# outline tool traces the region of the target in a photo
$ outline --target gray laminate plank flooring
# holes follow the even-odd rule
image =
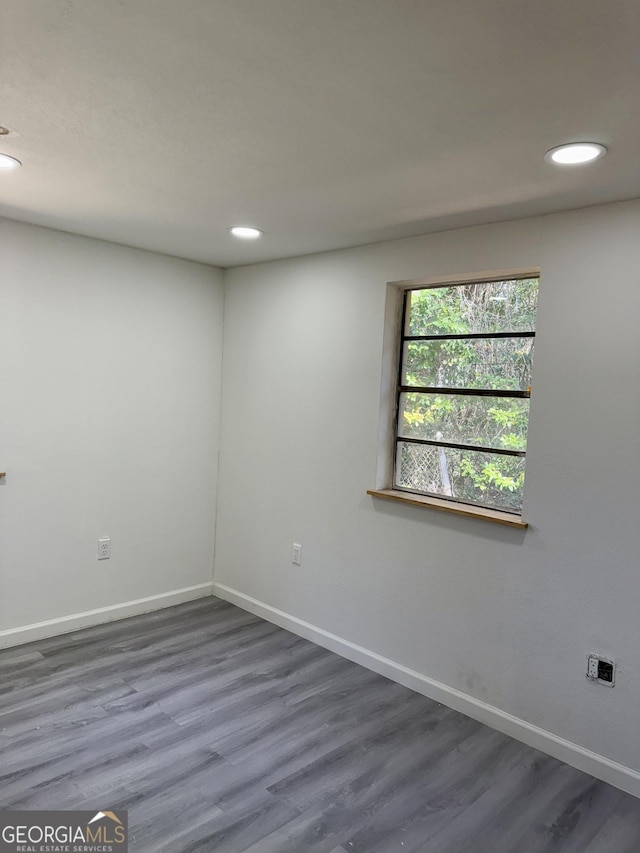
[[[636,853],[640,850],[640,801],[221,600],[210,598],[0,652],[0,809],[129,809],[131,849],[140,853],[545,853]]]

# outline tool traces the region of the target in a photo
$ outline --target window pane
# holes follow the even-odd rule
[[[401,394],[398,424],[398,437],[410,437],[456,443],[522,451],[526,450],[526,441],[530,399],[427,394],[406,392]]]
[[[534,331],[539,280],[535,278],[432,288],[409,291],[408,296],[409,301],[406,334],[415,335],[466,334],[473,333],[519,331]]]
[[[521,512],[524,478],[524,458],[474,451],[416,445],[399,442],[397,449],[395,485],[409,490],[453,498],[469,503],[515,512]]]
[[[507,390],[526,390],[531,384],[531,371],[534,338],[503,338],[459,340],[411,341],[405,343],[402,384],[437,387],[476,388]]]

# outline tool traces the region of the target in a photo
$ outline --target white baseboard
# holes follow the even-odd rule
[[[6,648],[31,642],[81,629],[164,608],[212,594],[212,582],[180,589],[118,604],[3,631],[0,631],[0,648]]]
[[[288,630],[432,699],[462,713],[637,797],[640,797],[640,772],[614,761],[525,721],[442,683],[346,640],[220,583],[213,582],[213,594]]]

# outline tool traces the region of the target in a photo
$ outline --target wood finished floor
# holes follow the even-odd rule
[[[640,850],[640,801],[219,599],[208,598],[162,611],[0,652],[0,807],[20,809],[129,809],[130,849],[146,853],[389,853],[636,853]]]

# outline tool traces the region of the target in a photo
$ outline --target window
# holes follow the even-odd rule
[[[404,290],[394,440],[393,489],[520,515],[522,504],[539,277],[530,276],[417,287]]]

